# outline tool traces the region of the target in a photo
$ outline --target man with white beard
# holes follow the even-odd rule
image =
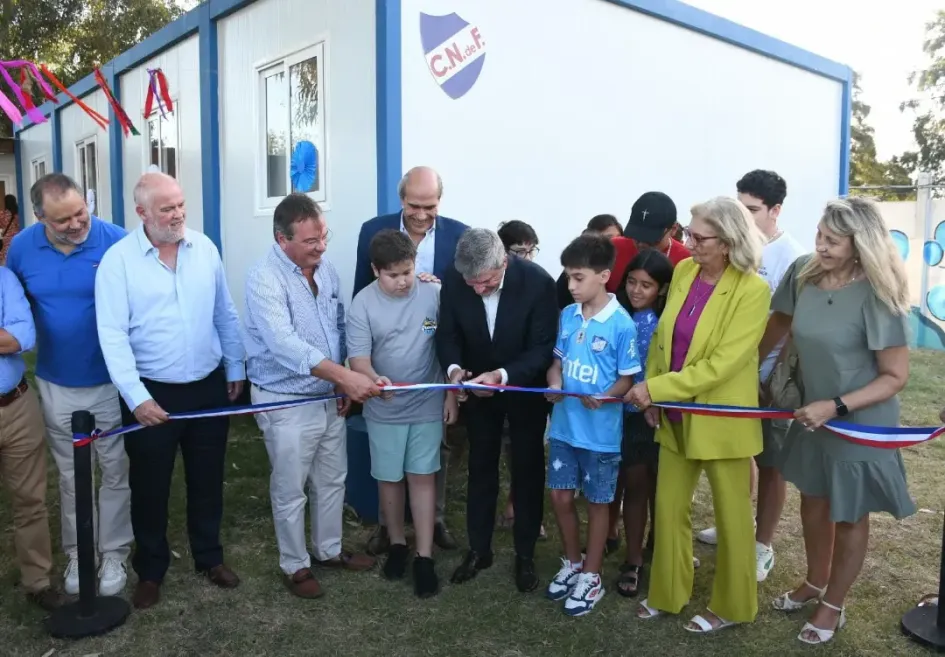
[[[145,429],[126,435],[125,446],[130,465],[131,515],[136,545],[132,563],[139,580],[132,599],[137,609],[149,608],[159,601],[161,584],[171,561],[166,534],[170,486],[178,447],[182,453],[187,487],[188,532],[195,569],[220,588],[236,588],[240,579],[224,563],[220,532],[223,504],[224,462],[229,422],[226,416],[168,422],[168,413],[185,413],[227,406],[240,395],[245,377],[244,351],[240,334],[239,319],[227,287],[220,254],[208,237],[186,228],[185,198],[176,180],[162,173],[145,173],[134,189],[134,200],[142,225],[105,253],[97,272],[95,287],[99,339],[110,376],[120,394],[124,424],[139,422]]]

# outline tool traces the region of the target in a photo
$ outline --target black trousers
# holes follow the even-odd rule
[[[467,527],[470,549],[480,553],[491,551],[499,491],[499,463],[502,450],[502,437],[504,421],[508,417],[511,455],[511,482],[515,520],[513,532],[516,555],[532,559],[542,523],[545,477],[544,434],[548,409],[547,403],[534,395],[519,393],[498,393],[490,398],[476,398],[471,393],[467,406],[467,431],[469,443],[467,507]]]
[[[125,449],[129,459],[129,481],[131,493],[131,517],[136,546],[131,564],[141,581],[162,582],[170,563],[170,550],[167,539],[168,507],[172,476],[179,446],[183,458],[187,496],[187,529],[196,570],[204,571],[223,563],[223,549],[219,538],[223,507],[223,486],[229,418],[224,416],[197,420],[175,420],[127,434],[125,438]],[[171,384],[142,379],[143,383],[156,402],[168,413],[180,413],[228,406],[227,382],[224,368],[219,368],[203,379],[187,384]],[[136,423],[132,412],[121,400],[123,424]]]

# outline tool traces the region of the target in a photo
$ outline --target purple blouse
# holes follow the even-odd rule
[[[671,371],[676,372],[681,370],[687,356],[698,321],[716,286],[704,282],[698,275],[693,282],[686,298],[676,319],[673,336],[671,356]],[[682,422],[682,414],[678,411],[667,411],[667,417],[671,422]]]

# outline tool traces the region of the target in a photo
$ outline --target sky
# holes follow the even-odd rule
[[[907,83],[909,73],[922,67],[927,60],[922,51],[925,24],[933,19],[937,10],[945,9],[944,0],[900,0],[896,2],[869,0],[684,0],[689,4],[849,66],[859,73],[863,99],[872,109],[868,122],[874,127],[878,158],[887,159],[913,147],[911,114],[898,111],[902,101],[920,97]]]

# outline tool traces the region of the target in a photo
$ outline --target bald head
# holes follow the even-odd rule
[[[401,180],[398,186],[398,193],[402,202],[404,221],[404,226],[415,242],[419,242],[423,237],[434,225],[443,188],[442,180],[437,172],[430,167],[420,166],[409,170]]]
[[[133,194],[136,206],[136,211],[141,219],[150,240],[156,245],[178,243],[184,236],[186,213],[183,192],[176,179],[163,173],[151,172],[142,175],[135,187]]]

